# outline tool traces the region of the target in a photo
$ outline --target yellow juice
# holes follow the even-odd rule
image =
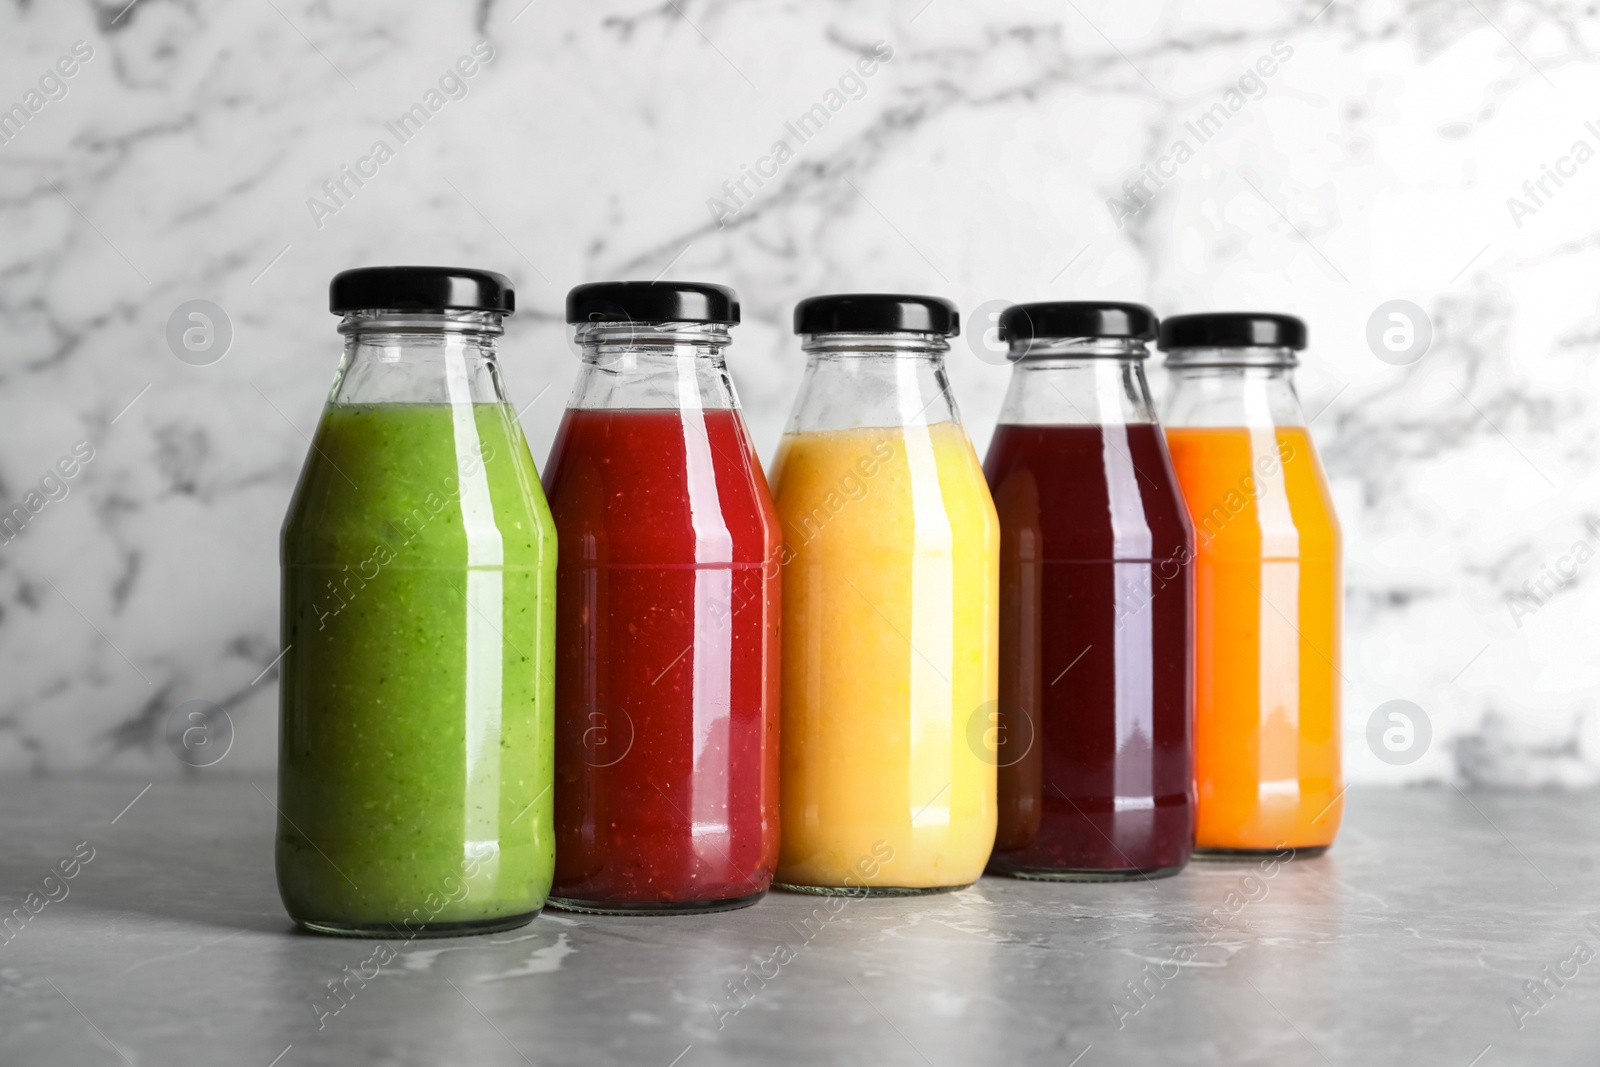
[[[781,794],[782,840],[777,882],[823,888],[928,889],[970,884],[984,871],[996,830],[996,775],[991,725],[997,693],[999,523],[979,462],[963,429],[953,421],[935,424],[786,434],[773,470],[774,496],[785,539],[782,603]]]

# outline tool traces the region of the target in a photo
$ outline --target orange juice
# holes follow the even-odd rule
[[[1195,527],[1197,853],[1292,848],[1319,851],[1332,842],[1342,816],[1339,715],[1341,586],[1340,535],[1321,468],[1308,433],[1302,426],[1168,427],[1170,455]]]
[[[777,882],[795,888],[900,891],[956,887],[976,881],[988,860],[996,829],[996,768],[993,752],[972,741],[975,717],[986,728],[997,697],[999,524],[978,459],[961,425],[948,421],[933,424],[792,432],[783,438],[771,478],[784,539],[780,780],[782,835]]]

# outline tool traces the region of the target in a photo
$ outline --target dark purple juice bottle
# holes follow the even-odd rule
[[[1111,880],[1175,874],[1190,858],[1194,823],[1192,747],[1192,531],[1142,373],[1146,341],[1155,335],[1155,315],[1138,304],[1055,303],[1013,306],[1000,319],[1016,366],[985,466],[1002,528],[1001,579],[998,831],[989,871],[1013,876],[1070,880]]]

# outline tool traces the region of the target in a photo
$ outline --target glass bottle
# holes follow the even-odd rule
[[[506,277],[486,271],[422,267],[372,267],[342,272],[330,285],[330,309],[343,316],[344,355],[282,529],[282,673],[276,866],[282,900],[300,925],[327,933],[438,936],[504,929],[525,923],[543,906],[554,866],[551,806],[555,536],[530,452],[500,378],[495,347],[514,295]]]
[[[1175,874],[1189,859],[1193,833],[1190,526],[1148,392],[1142,367],[1157,327],[1154,312],[1138,304],[1060,302],[1012,306],[999,320],[1015,368],[985,464],[1001,522],[1000,818],[991,871],[1019,877],[1064,880],[1122,880]]]
[[[552,903],[571,910],[624,914],[718,911],[752,904],[768,889],[777,855],[777,670],[779,605],[777,524],[765,478],[749,437],[725,362],[730,327],[740,321],[737,297],[723,286],[675,282],[614,282],[578,286],[567,297],[583,365],[547,463],[546,485],[560,538],[557,644],[556,869]]]
[[[934,297],[860,294],[809,298],[795,308],[795,327],[809,362],[773,471],[784,538],[782,844],[777,881],[786,888],[816,893],[913,894],[966,886],[980,876],[994,840],[996,768],[986,729],[996,696],[998,524],[979,463],[957,414],[943,366],[948,337],[959,330],[955,305]]]
[[[1301,856],[1319,854],[1333,841],[1343,812],[1340,753],[1340,534],[1325,480],[1290,377],[1307,335],[1302,321],[1287,315],[1229,313],[1179,316],[1162,323],[1161,340],[1171,378],[1165,421],[1173,462],[1196,532],[1196,776],[1198,791],[1197,856],[1290,850]]]

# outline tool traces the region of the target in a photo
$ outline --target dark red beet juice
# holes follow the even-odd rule
[[[1189,646],[1191,627],[1186,537],[1169,460],[1156,425],[1119,426],[998,426],[985,466],[1002,525],[1001,606],[1001,723],[1007,747],[1033,739],[1030,753],[1002,752],[999,779],[1000,824],[990,869],[1005,872],[1158,872],[1183,866],[1192,845]],[[1027,713],[1027,724],[1003,721]]]
[[[1001,524],[999,819],[990,872],[1025,877],[1108,881],[1173,873],[1189,860],[1193,834],[1191,583],[1192,532],[1159,426],[1155,423],[1139,363],[1145,347],[1135,337],[1108,354],[1104,339],[1058,341],[1059,352],[1036,338],[1020,362],[984,465]],[[1095,338],[1092,330],[1126,323],[1103,310],[1139,305],[1031,304],[1035,331],[1059,309],[1061,329],[1071,338]]]
[[[767,890],[777,857],[777,627],[776,526],[760,467],[735,411],[697,412],[691,427],[677,411],[568,411],[560,428],[545,478],[559,537],[557,595],[556,869],[552,896],[600,910],[687,910],[672,905],[735,904]]]

